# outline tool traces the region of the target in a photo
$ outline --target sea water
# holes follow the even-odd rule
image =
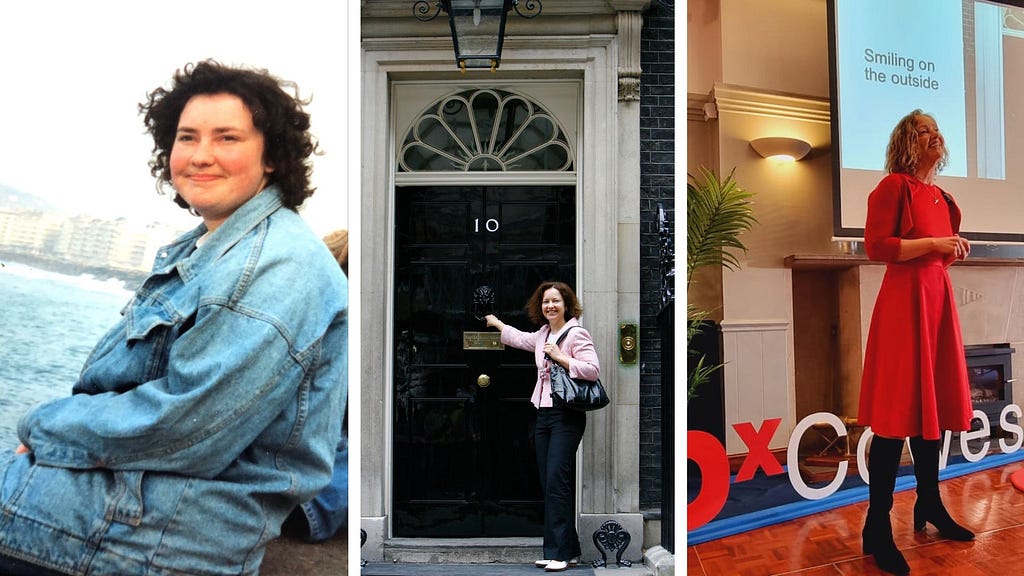
[[[114,280],[101,281],[88,276],[70,276],[38,269],[5,260],[0,266],[0,451],[18,446],[17,425],[22,415],[38,404],[69,395],[83,364],[97,341],[120,317],[120,312],[132,295],[121,282]]]

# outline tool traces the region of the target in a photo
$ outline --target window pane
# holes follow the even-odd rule
[[[545,110],[523,96],[500,90],[471,90],[452,95],[438,102],[415,122],[406,135],[399,153],[399,170],[403,172],[438,171],[569,171],[574,169],[571,150],[563,131]]]

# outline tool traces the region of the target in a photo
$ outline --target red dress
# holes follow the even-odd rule
[[[953,199],[939,188],[906,174],[890,174],[883,179],[869,197],[865,236],[865,248],[869,259],[887,262],[887,266],[873,311],[865,354],[858,418],[860,424],[870,426],[875,434],[893,438],[920,436],[929,440],[940,439],[943,430],[960,431],[969,429],[972,411],[965,357],[958,315],[950,280],[941,255],[932,253],[904,262],[896,262],[901,239],[950,236],[958,233],[961,214]]]

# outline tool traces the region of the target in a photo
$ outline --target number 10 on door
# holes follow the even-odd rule
[[[500,226],[498,220],[492,218],[488,219],[484,222],[484,227],[487,232],[496,232]],[[474,233],[480,233],[480,219],[476,218],[474,221]]]

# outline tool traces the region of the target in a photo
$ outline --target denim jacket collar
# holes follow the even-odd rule
[[[277,185],[270,185],[241,206],[216,229],[199,248],[195,247],[196,240],[207,231],[205,224],[201,224],[159,251],[153,269],[153,273],[166,273],[176,267],[179,275],[186,284],[203,269],[218,259],[250,231],[284,205],[282,194]]]

